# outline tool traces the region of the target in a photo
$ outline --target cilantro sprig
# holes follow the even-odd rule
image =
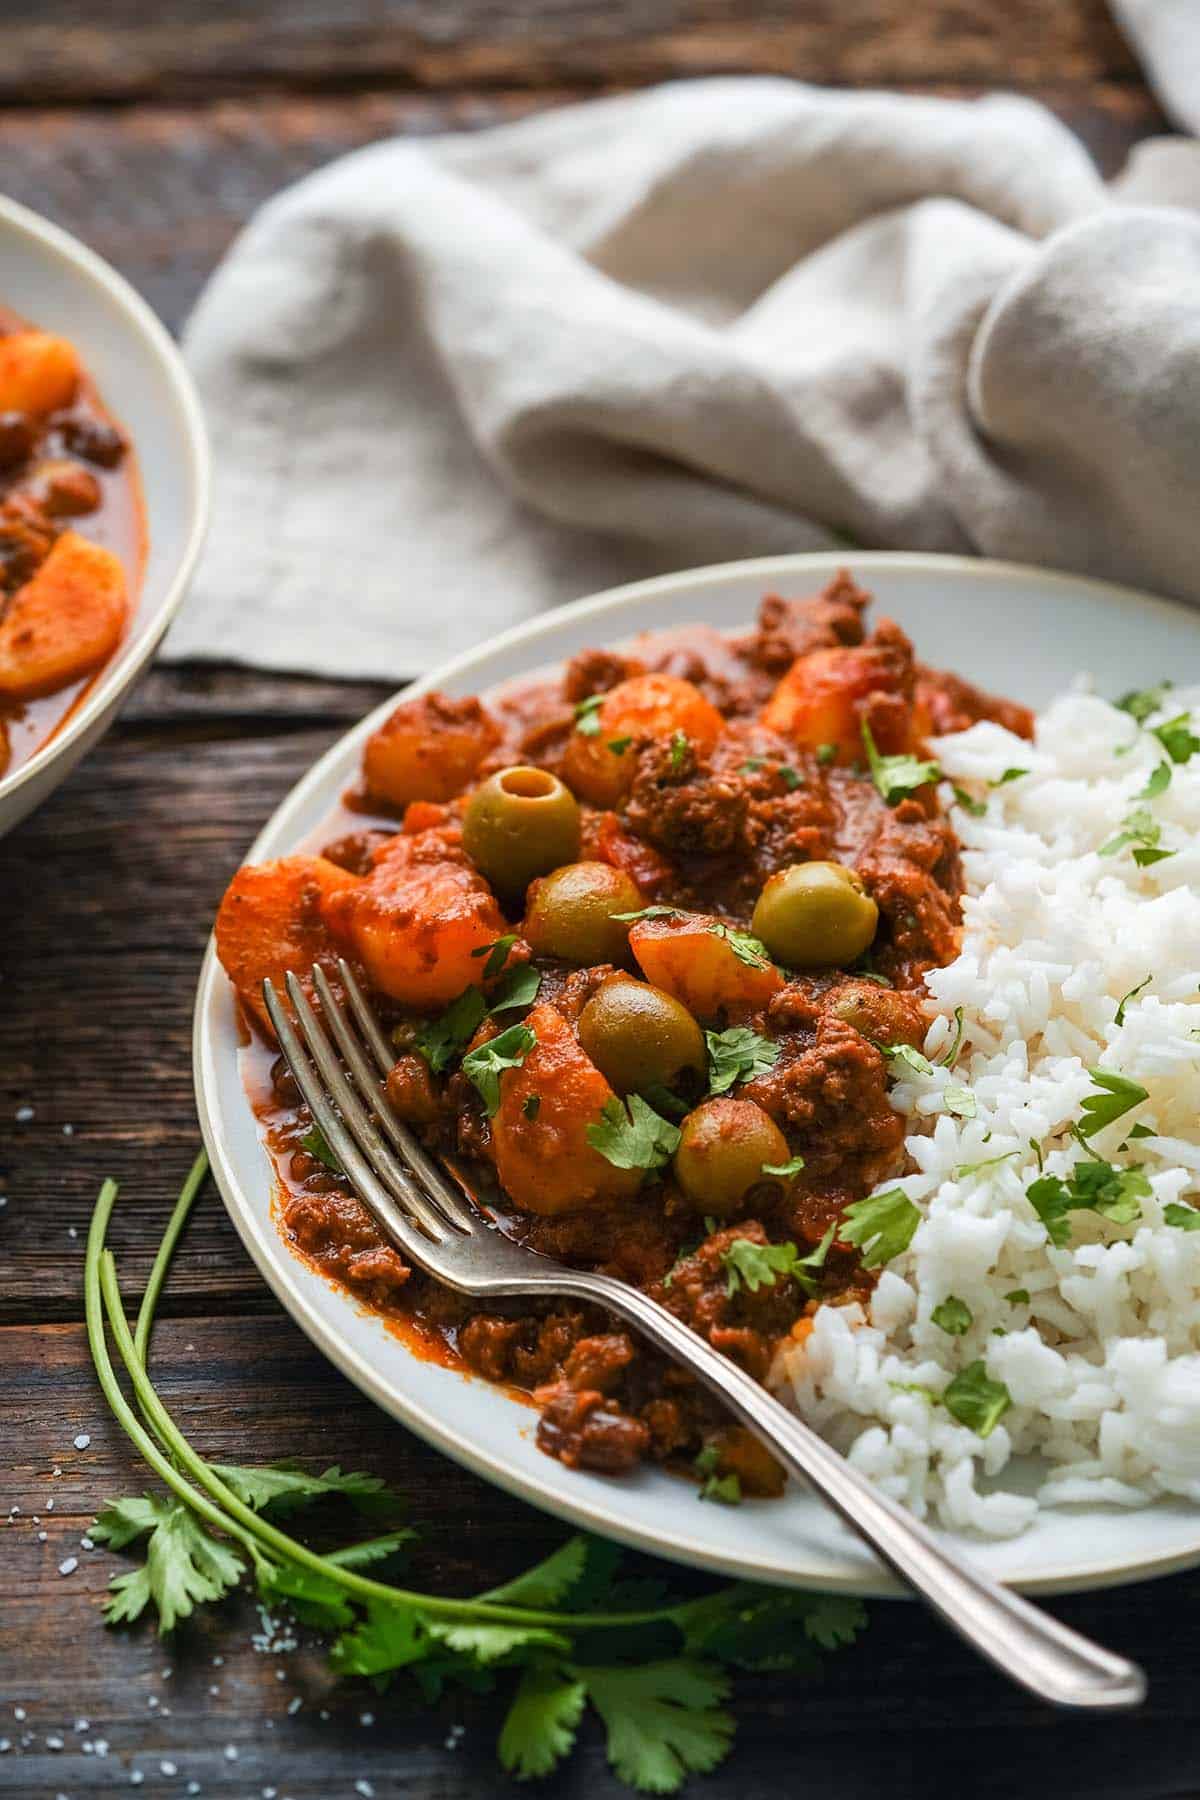
[[[678,1147],[681,1135],[679,1128],[663,1117],[640,1095],[635,1093],[622,1100],[615,1096],[605,1103],[598,1121],[588,1126],[585,1133],[588,1143],[615,1167],[628,1170],[640,1169],[649,1173],[666,1166]]]
[[[870,727],[865,718],[860,726],[871,777],[882,798],[890,805],[904,796],[940,778],[941,770],[937,761],[919,759],[910,754],[884,755],[879,753]]]
[[[413,1045],[434,1073],[443,1073],[465,1048],[488,1015],[532,1005],[540,989],[541,975],[530,963],[521,964],[500,975],[517,936],[510,934],[472,953],[475,957],[487,955],[482,977],[486,980],[499,976],[489,998],[476,986],[469,987],[441,1014],[421,1027],[416,1034]]]
[[[133,1330],[127,1318],[107,1235],[117,1196],[116,1183],[104,1182],[89,1229],[84,1278],[87,1335],[99,1385],[116,1419],[167,1492],[110,1501],[91,1530],[96,1542],[143,1558],[112,1581],[107,1617],[114,1626],[155,1610],[163,1633],[249,1576],[266,1604],[287,1604],[300,1622],[328,1637],[331,1670],[339,1677],[411,1678],[419,1695],[432,1703],[451,1685],[472,1689],[511,1684],[497,1751],[504,1770],[520,1778],[548,1775],[571,1751],[588,1707],[600,1718],[613,1771],[641,1793],[676,1793],[690,1774],[711,1771],[731,1749],[736,1722],[725,1706],[731,1670],[765,1668],[810,1671],[817,1651],[851,1643],[866,1621],[859,1601],[734,1583],[689,1600],[659,1593],[640,1607],[623,1600],[617,1574],[621,1552],[599,1540],[576,1535],[515,1580],[470,1598],[452,1598],[399,1586],[379,1575],[416,1534],[402,1526],[323,1555],[284,1530],[278,1522],[319,1499],[340,1500],[372,1514],[396,1513],[398,1500],[373,1477],[332,1467],[317,1475],[292,1467],[243,1468],[209,1463],[193,1447],[159,1397],[149,1373],[148,1352],[154,1314],[177,1244],[207,1171],[199,1157],[171,1214]],[[112,1349],[128,1376],[140,1414],[119,1384]]]
[[[1088,1139],[1098,1131],[1111,1124],[1149,1097],[1146,1088],[1116,1072],[1098,1066],[1089,1069],[1088,1073],[1099,1092],[1087,1096],[1081,1101],[1080,1110],[1083,1116],[1078,1128],[1079,1134]]]
[[[989,1377],[983,1360],[976,1360],[959,1372],[942,1392],[941,1401],[956,1419],[982,1438],[987,1438],[1014,1402],[1006,1385]]]
[[[819,1292],[819,1277],[812,1272],[822,1269],[833,1241],[835,1228],[831,1226],[815,1249],[803,1256],[793,1242],[763,1245],[746,1238],[735,1238],[720,1254],[727,1276],[726,1293],[731,1298],[744,1287],[753,1294],[761,1287],[773,1287],[779,1277],[794,1279],[807,1294]]]
[[[759,938],[721,921],[713,921],[707,928],[709,934],[725,941],[737,960],[752,968],[761,969],[770,967],[771,959],[766,947]]]
[[[1114,856],[1129,846],[1134,862],[1140,867],[1146,867],[1172,856],[1175,851],[1161,849],[1161,824],[1155,819],[1146,806],[1134,808],[1123,820],[1120,830],[1099,847],[1098,854],[1105,857]]]
[[[719,1032],[705,1031],[709,1070],[709,1092],[714,1095],[726,1093],[736,1084],[752,1080],[774,1068],[780,1053],[779,1044],[745,1027],[733,1027]]]
[[[860,1248],[863,1267],[868,1269],[886,1264],[907,1249],[920,1222],[921,1213],[901,1188],[895,1187],[850,1204],[845,1208],[839,1241]]]
[[[529,1052],[537,1042],[535,1032],[525,1024],[518,1022],[463,1057],[462,1070],[479,1094],[488,1116],[493,1118],[500,1105],[500,1077],[504,1071],[521,1066]]]
[[[1077,1211],[1092,1211],[1116,1225],[1134,1224],[1141,1216],[1141,1200],[1152,1194],[1150,1183],[1139,1164],[1121,1170],[1102,1160],[1093,1158],[1077,1164],[1065,1178],[1043,1174],[1027,1189],[1027,1198],[1045,1227],[1051,1244],[1057,1248],[1066,1247],[1071,1237],[1070,1214]]]

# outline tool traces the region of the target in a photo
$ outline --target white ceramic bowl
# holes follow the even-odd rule
[[[195,1018],[194,1063],[199,1116],[214,1172],[231,1217],[258,1267],[292,1316],[335,1364],[394,1417],[476,1472],[565,1519],[670,1558],[752,1579],[868,1594],[895,1594],[896,1585],[820,1501],[795,1486],[780,1501],[748,1502],[735,1509],[698,1504],[693,1487],[649,1467],[618,1480],[567,1468],[536,1450],[531,1409],[486,1383],[416,1358],[380,1321],[298,1259],[286,1246],[271,1215],[271,1170],[239,1076],[237,1023],[231,989],[210,946],[200,979]],[[726,628],[749,623],[763,592],[811,593],[843,562],[876,594],[876,613],[891,614],[911,633],[922,657],[1039,707],[1084,669],[1093,672],[1099,692],[1114,695],[1172,674],[1193,681],[1200,670],[1200,612],[1092,581],[1001,564],[914,555],[797,556],[704,569],[645,582],[551,612],[468,653],[406,691],[410,697],[434,686],[462,696],[559,662],[585,646],[620,642],[638,631],[696,620]],[[972,1555],[995,1576],[1032,1592],[1102,1586],[1200,1563],[1200,1510],[1180,1499],[1136,1512],[1096,1507],[1047,1510],[1027,1534],[1007,1542],[971,1543]],[[248,851],[252,862],[300,848],[356,776],[364,740],[395,704],[389,700],[340,740],[300,782]]]
[[[145,499],[148,553],[137,609],[124,643],[61,726],[30,758],[0,780],[0,836],[10,829],[64,780],[81,757],[103,734],[156,648],[184,594],[202,543],[208,515],[209,451],[199,404],[178,350],[157,318],[124,279],[77,240],[14,202],[0,198],[0,302],[39,327],[66,335],[76,344],[106,406],[130,436],[139,464]]]

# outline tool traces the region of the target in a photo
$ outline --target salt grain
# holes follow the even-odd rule
[[[364,1778],[361,1778],[355,1782],[355,1792],[366,1800],[373,1800],[374,1790],[370,1782]]]
[[[15,1706],[13,1710],[13,1716],[19,1722],[25,1720],[27,1716],[26,1709],[20,1706]]]
[[[172,1777],[178,1773],[177,1765],[173,1761],[165,1760],[160,1762],[160,1772],[167,1777]]]
[[[78,1450],[85,1450],[90,1446],[91,1438],[89,1433],[84,1432],[77,1435],[73,1441],[74,1447]]]
[[[78,1559],[72,1556],[65,1559],[58,1566],[58,1571],[61,1576],[68,1576],[74,1572],[78,1567]]]
[[[130,1771],[129,1780],[131,1785],[138,1786],[142,1785],[145,1779],[144,1774],[141,1770],[135,1768]]]
[[[224,1747],[223,1755],[227,1761],[237,1761],[239,1752],[235,1745],[231,1744]]]
[[[360,1725],[367,1727],[373,1726],[375,1721],[374,1714],[370,1712],[363,1712],[360,1716]]]
[[[16,1123],[28,1123],[35,1117],[35,1111],[33,1107],[29,1105],[22,1105],[17,1110],[15,1114]]]
[[[292,1716],[302,1708],[302,1701],[299,1696],[295,1696],[288,1702],[287,1713]]]
[[[45,1512],[53,1512],[55,1504],[53,1497],[45,1503]]]
[[[63,1750],[64,1745],[64,1739],[58,1735],[51,1735],[46,1737],[45,1742],[48,1749],[55,1752]]]

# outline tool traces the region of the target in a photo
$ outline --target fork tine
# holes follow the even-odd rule
[[[381,1184],[326,1095],[315,1066],[303,1048],[286,1010],[269,978],[263,982],[264,1001],[280,1046],[314,1119],[361,1197],[388,1233],[410,1259],[422,1265],[424,1239]]]
[[[416,1175],[422,1179],[436,1204],[461,1230],[470,1231],[476,1223],[464,1206],[462,1199],[417,1139],[395,1112],[379,1079],[372,1071],[321,966],[314,964],[313,977],[324,1014],[343,1057],[358,1084],[360,1095],[375,1114],[385,1133]]]
[[[415,1172],[448,1215],[469,1229],[476,1223],[475,1210],[480,1205],[464,1179],[457,1175],[458,1190],[416,1137],[394,1114],[389,1105],[387,1109],[400,1135],[392,1138]],[[384,1076],[392,1069],[395,1057],[348,963],[341,958],[338,970],[356,1022]],[[467,1203],[464,1209],[463,1194]]]
[[[335,1105],[341,1121],[373,1173],[374,1179],[404,1205],[409,1215],[434,1242],[443,1242],[451,1228],[408,1170],[398,1163],[381,1137],[342,1070],[328,1038],[323,1031],[294,972],[287,973],[287,988],[305,1045],[323,1081],[326,1093]]]

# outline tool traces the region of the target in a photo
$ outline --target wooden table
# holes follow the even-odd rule
[[[123,1183],[115,1236],[128,1295],[137,1294],[172,1196],[197,1146],[188,1045],[193,986],[215,904],[254,832],[317,753],[379,697],[377,689],[208,669],[154,672],[105,743],[40,813],[0,848],[0,1354],[0,1511],[21,1510],[0,1528],[0,1793],[35,1797],[117,1791],[142,1769],[145,1795],[202,1792],[338,1800],[365,1779],[379,1798],[488,1796],[507,1787],[493,1765],[496,1706],[456,1700],[431,1713],[365,1690],[329,1694],[317,1651],[256,1655],[250,1601],[233,1602],[161,1644],[145,1629],[107,1634],[97,1609],[115,1561],[78,1543],[98,1504],[147,1480],[100,1400],[86,1355],[80,1291],[84,1228],[102,1176]],[[1012,85],[1043,99],[1078,130],[1109,173],[1139,138],[1166,127],[1099,0],[343,0],[212,5],[206,0],[42,0],[8,9],[0,75],[0,185],[93,243],[177,326],[234,232],[265,197],[314,166],[375,137],[480,126],[601,90],[714,71],[774,71],[817,81],[955,93]],[[1151,1701],[1131,1720],[1082,1722],[1036,1709],[956,1649],[917,1609],[878,1605],[865,1643],[833,1659],[820,1688],[777,1677],[742,1683],[740,1745],[725,1769],[694,1790],[709,1795],[959,1796],[1183,1796],[1200,1792],[1200,1740],[1191,1679],[1200,1577],[1059,1602],[1062,1615],[1148,1666]],[[290,1454],[376,1469],[411,1494],[414,1519],[431,1521],[418,1576],[458,1592],[489,1585],[561,1539],[563,1528],[464,1474],[389,1422],[322,1362],[264,1289],[210,1191],[175,1269],[157,1349],[162,1391],[197,1444],[216,1460],[267,1460]],[[620,1793],[594,1731],[545,1793],[599,1799]],[[445,1747],[449,1722],[467,1725],[454,1753]]]

